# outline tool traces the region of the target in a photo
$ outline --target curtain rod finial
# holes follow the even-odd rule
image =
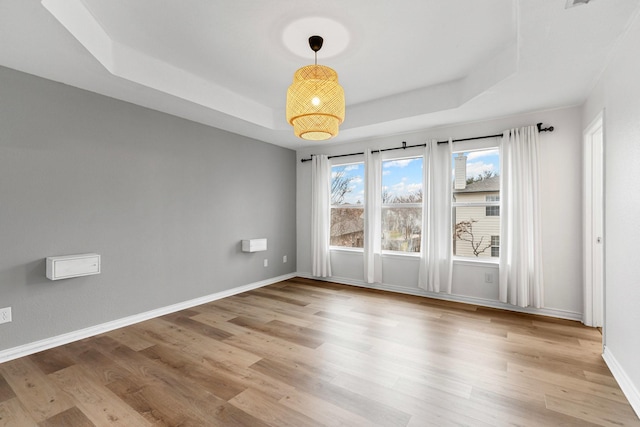
[[[546,128],[542,128],[543,123],[541,122],[539,123],[537,123],[537,128],[539,133],[542,132],[552,132],[554,131],[554,127],[552,126]]]

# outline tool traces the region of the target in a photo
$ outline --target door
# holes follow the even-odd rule
[[[583,259],[584,271],[584,306],[583,323],[589,326],[602,327],[604,323],[604,204],[604,153],[603,116],[601,112],[584,132],[584,222],[584,255]]]

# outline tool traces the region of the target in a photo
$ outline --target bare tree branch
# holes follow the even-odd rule
[[[490,242],[484,246],[482,244],[484,239],[483,235],[478,242],[475,241],[475,237],[473,233],[473,224],[478,222],[478,220],[471,219],[467,221],[463,221],[456,223],[454,233],[455,238],[458,240],[469,242],[472,250],[475,256],[477,257],[488,249],[492,247],[491,242]]]

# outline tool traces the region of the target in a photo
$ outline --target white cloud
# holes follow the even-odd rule
[[[363,171],[363,167],[362,164],[348,164],[350,165],[339,166],[333,167],[332,170],[331,174],[331,178],[334,179],[338,176],[338,174],[350,176],[349,172],[352,171],[357,170],[361,167]]]
[[[486,171],[498,172],[494,164],[490,163],[485,163],[481,161],[477,162],[471,162],[467,163],[466,172],[467,177],[476,177],[483,174]]]
[[[351,183],[348,188],[348,192],[352,194],[356,194],[356,191],[358,191],[362,193],[364,192],[362,185],[358,185],[357,183]]]
[[[469,152],[467,155],[467,161],[471,161],[481,159],[485,157],[491,156],[495,156],[499,155],[499,150],[497,149],[493,149],[491,150],[484,150]]]
[[[383,190],[388,190],[392,196],[402,196],[414,193],[422,189],[422,183],[413,183],[407,184],[405,179],[403,181],[396,184],[390,187],[384,187]]]
[[[401,182],[396,184],[391,187],[392,191],[397,192],[399,192],[404,191],[405,187],[405,183],[403,182]]]
[[[419,159],[413,158],[409,158],[411,159],[403,159],[385,162],[384,161],[383,167],[386,168],[396,167],[403,168],[407,166],[412,162]]]
[[[410,184],[406,186],[407,192],[412,193],[422,189],[422,183],[413,183],[415,184]]]
[[[361,200],[361,203],[364,199],[364,190],[360,190],[359,192],[354,192],[355,188],[356,187],[352,187],[348,193],[345,196],[344,202],[350,204],[354,204]]]

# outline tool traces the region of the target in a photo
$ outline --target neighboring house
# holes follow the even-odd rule
[[[491,206],[473,205],[471,206],[458,206],[454,208],[454,228],[453,251],[454,255],[472,257],[498,257],[500,242],[500,206]],[[500,177],[496,176],[469,183],[464,189],[453,189],[454,202],[461,203],[482,203],[499,201]]]
[[[356,247],[360,248],[364,247],[364,207],[360,206],[356,208],[332,208],[331,213],[332,217],[331,219],[330,246]]]

